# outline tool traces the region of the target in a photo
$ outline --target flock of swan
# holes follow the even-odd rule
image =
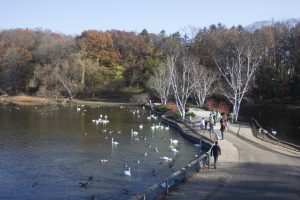
[[[96,124],[96,125],[101,124],[105,125],[105,124],[109,123],[108,116],[106,115],[100,114],[98,118],[92,119],[92,122]],[[138,127],[139,131],[132,128],[130,132],[131,138],[135,140],[135,141],[139,141],[139,132],[143,130],[144,126],[143,124],[139,124]],[[179,150],[177,149],[179,142],[178,140],[174,139],[170,139],[170,143],[168,147],[169,150],[174,153],[179,153]],[[165,126],[160,123],[156,124],[152,124],[150,128],[153,130],[151,131],[160,130],[169,130],[169,126]],[[111,137],[111,146],[116,147],[121,144],[113,137]],[[160,159],[160,160],[168,162],[172,162],[172,157],[162,156],[158,158]],[[128,168],[129,169],[122,172],[126,176],[131,176],[131,167],[126,166],[126,168]],[[137,110],[130,110],[130,112],[134,115],[139,118],[140,116],[140,112],[137,108]],[[157,120],[157,116],[156,116],[152,114],[146,118],[148,119],[146,120]],[[100,160],[102,164],[103,163],[107,163],[108,162],[108,158],[107,157],[105,158]],[[154,146],[154,152],[158,153],[158,148]],[[148,152],[144,152],[143,154],[144,156],[148,156]],[[107,131],[108,130],[104,129],[103,128],[102,133],[106,133]],[[137,160],[136,163],[140,165],[140,160]],[[143,140],[144,140],[148,139],[144,135]],[[80,110],[80,108],[77,108],[78,113]],[[150,148],[151,146],[149,143],[148,147]],[[105,137],[106,140],[109,137]],[[165,140],[165,137],[162,138]],[[119,133],[121,132],[120,130]]]

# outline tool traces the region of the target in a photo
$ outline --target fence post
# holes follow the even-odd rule
[[[144,194],[142,198],[142,200],[146,200],[146,194]]]
[[[166,183],[166,195],[169,195],[169,182],[167,178]]]
[[[209,153],[206,153],[207,157],[208,165],[208,169],[210,169],[210,158]]]
[[[187,172],[186,168],[183,168],[184,176],[183,182],[186,182],[186,170]]]
[[[200,170],[200,162],[198,158],[197,163],[197,174]]]

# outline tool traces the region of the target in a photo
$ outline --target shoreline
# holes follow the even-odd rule
[[[25,95],[21,95],[11,96],[4,95],[0,96],[0,104],[12,104],[26,106],[50,105],[55,104],[63,104],[63,105],[67,104],[78,105],[91,105],[110,106],[114,106],[129,105],[133,103],[125,102],[109,102],[98,100],[93,101],[89,100],[79,99],[72,99],[71,102],[68,98],[52,99],[44,97],[31,96]]]

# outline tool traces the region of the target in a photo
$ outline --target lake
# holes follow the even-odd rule
[[[83,107],[69,106],[28,106],[0,105],[0,199],[89,199],[93,196],[97,199],[127,199],[131,196],[141,192],[157,182],[162,182],[168,176],[194,159],[194,155],[200,153],[191,143],[185,140],[174,130],[160,127],[161,123],[159,119],[153,119],[147,109],[131,107],[103,107],[87,106]],[[180,152],[174,153],[169,149],[170,139],[179,140],[178,146],[173,145]],[[107,116],[108,124],[94,122],[101,116]],[[171,168],[168,161],[164,161],[159,157],[171,157],[175,167]],[[124,171],[131,167],[131,176],[125,176]],[[79,183],[87,183],[87,188],[80,187]],[[112,145],[112,138],[120,144]],[[138,131],[136,137],[130,130]],[[156,172],[156,176],[151,175],[154,168]],[[144,125],[141,130],[140,125]],[[92,180],[88,181],[91,176]]]
[[[261,126],[267,130],[271,128],[278,132],[277,133],[276,136],[280,139],[290,142],[294,144],[300,145],[300,108],[289,108],[285,106],[277,105],[253,105],[245,104],[241,106],[239,115],[245,118],[249,118],[254,117],[258,121]]]

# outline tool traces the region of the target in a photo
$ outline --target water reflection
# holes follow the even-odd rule
[[[300,114],[299,109],[289,109],[282,107],[274,105],[267,106],[267,105],[260,106],[248,105],[242,105],[240,112],[240,115],[249,119],[252,117],[256,118],[263,127],[267,129],[273,129],[277,131],[277,137],[295,144],[300,145]]]
[[[50,106],[30,107],[0,106],[0,113],[0,181],[0,199],[88,199],[94,195],[96,199],[128,199],[129,196],[142,191],[157,181],[161,181],[167,176],[189,162],[197,152],[192,145],[171,129],[161,128],[158,120],[150,117],[149,111],[139,108],[116,108],[102,107],[98,108],[90,107],[80,107],[80,110],[71,106]],[[100,123],[96,125],[93,120],[99,118],[102,113],[110,122],[106,124]],[[178,145],[173,145],[179,152],[172,152],[170,148],[170,139],[179,140]],[[172,158],[172,166],[168,161],[160,160],[161,156]],[[131,176],[124,176],[124,171],[131,167]],[[111,137],[120,143],[112,146]],[[81,187],[79,183],[88,183],[87,188]],[[139,133],[133,136],[132,129]],[[156,176],[152,175],[155,168]],[[153,125],[158,128],[151,128]],[[143,127],[139,128],[142,123]]]

